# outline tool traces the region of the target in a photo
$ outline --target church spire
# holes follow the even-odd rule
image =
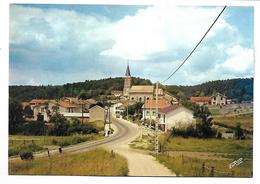
[[[129,63],[127,65],[125,76],[131,76],[130,72]]]

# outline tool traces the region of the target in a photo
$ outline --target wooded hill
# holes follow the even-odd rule
[[[66,96],[77,97],[80,93],[84,92],[88,98],[96,98],[101,95],[110,95],[112,90],[123,90],[124,78],[119,77],[117,78],[111,78],[96,80],[87,80],[84,82],[68,83],[68,84],[52,86],[53,85],[43,86],[9,86],[9,97],[21,101],[30,100],[36,98],[51,99],[55,99]],[[249,101],[253,100],[253,78],[248,78],[246,79],[233,79],[212,81],[204,83],[199,85],[189,86],[180,86],[174,85],[162,86],[165,90],[179,98],[188,98],[191,96],[211,96],[213,93],[218,92],[227,95],[228,98],[235,98],[241,101]],[[152,83],[150,80],[132,77],[132,85],[151,85]]]
[[[226,95],[229,98],[237,99],[239,102],[244,101],[252,101],[253,99],[253,78],[249,78],[241,79],[243,78],[239,78],[237,79],[233,79],[221,80],[211,81],[197,85],[191,86],[175,86],[177,85],[166,86],[165,88],[167,91],[180,98],[187,98],[193,96],[210,96],[215,93],[219,92]]]

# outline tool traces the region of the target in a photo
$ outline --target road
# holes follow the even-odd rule
[[[140,128],[136,125],[127,121],[122,119],[118,119],[112,116],[111,121],[112,119],[112,128],[114,129],[114,133],[108,137],[100,140],[88,142],[83,143],[63,148],[63,152],[69,153],[86,151],[91,149],[99,147],[103,147],[109,150],[112,150],[117,153],[123,156],[127,159],[128,163],[129,171],[129,176],[175,176],[175,174],[155,160],[155,158],[147,153],[142,151],[134,150],[136,149],[131,149],[128,145],[130,142],[140,135]],[[48,156],[46,151],[42,153],[34,154],[34,158],[44,157]],[[50,151],[50,155],[58,153],[58,150],[54,150]],[[10,160],[21,159],[18,157],[8,159]]]

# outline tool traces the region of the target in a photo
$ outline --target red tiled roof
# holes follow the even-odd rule
[[[146,100],[146,102],[144,106],[144,108],[156,108],[156,100]],[[161,108],[163,108],[170,105],[170,104],[167,100],[163,99],[159,99],[158,102],[158,106],[159,110]]]
[[[176,105],[169,105],[171,106],[167,106],[163,108],[158,110],[159,113],[167,113],[176,109],[180,106]]]
[[[189,99],[193,102],[209,102],[210,101],[210,97],[192,97]]]
[[[49,101],[50,100],[44,99],[33,99],[29,102],[32,103],[45,103]]]
[[[31,104],[28,102],[21,102],[22,107],[23,109],[27,106]]]

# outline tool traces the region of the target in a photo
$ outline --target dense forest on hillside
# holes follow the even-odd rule
[[[84,82],[69,83],[67,84],[56,86],[49,85],[47,86],[9,86],[9,94],[10,98],[14,98],[19,101],[30,100],[34,98],[55,99],[66,96],[76,97],[83,92],[87,94],[87,98],[96,98],[101,95],[110,95],[112,90],[123,90],[124,78],[119,77],[117,78],[111,78],[96,80],[87,80]],[[179,98],[188,98],[191,96],[211,96],[213,93],[218,92],[225,94],[229,98],[235,98],[241,101],[246,101],[253,100],[253,78],[249,78],[247,79],[233,79],[212,81],[204,83],[199,85],[189,86],[179,86],[175,85],[163,86],[165,90]],[[150,80],[132,77],[132,85],[150,85],[152,84]]]
[[[174,85],[170,86],[166,86],[165,89],[172,94],[180,98],[187,98],[193,96],[210,96],[215,93],[219,92],[226,95],[229,98],[233,98],[238,100],[239,101],[249,101],[253,100],[253,78],[249,78],[243,79],[240,78],[238,79],[218,80],[214,81],[210,81],[199,85],[189,86],[178,86]]]
[[[85,92],[88,98],[95,98],[101,95],[110,95],[112,90],[123,90],[124,78],[119,77],[117,78],[111,78],[96,80],[87,80],[84,82],[68,83],[68,84],[52,86],[53,85],[43,86],[22,86],[24,85],[16,86],[9,86],[9,97],[14,98],[19,101],[23,101],[30,100],[35,98],[50,99],[57,99],[61,97],[77,97],[80,93]],[[132,77],[132,85],[150,85],[152,84],[150,80]]]

